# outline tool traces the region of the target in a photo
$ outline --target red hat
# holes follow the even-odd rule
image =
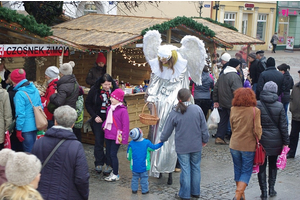
[[[96,63],[102,62],[102,63],[106,64],[106,59],[103,53],[100,52],[98,55],[97,60],[96,58]]]
[[[111,98],[112,97],[117,100],[121,102],[123,102],[124,96],[124,91],[118,88],[119,89],[114,90],[111,94]]]
[[[10,75],[10,79],[15,83],[17,84],[21,81],[25,79],[26,79],[26,73],[24,69],[16,69],[12,71]]]

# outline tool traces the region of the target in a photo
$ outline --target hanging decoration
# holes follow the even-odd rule
[[[27,30],[30,32],[35,34],[41,37],[44,37],[52,35],[54,33],[51,31],[51,27],[49,27],[46,25],[42,24],[38,24],[33,16],[29,15],[26,16],[18,13],[14,10],[10,10],[10,9],[4,7],[0,7],[0,19],[3,19],[7,21],[7,22],[11,22],[16,23],[24,27],[24,29],[17,27],[14,29],[21,29],[22,31],[26,29]]]
[[[131,65],[139,67],[143,66],[145,67],[147,63],[147,62],[140,63],[136,62],[137,59],[145,58],[144,54],[143,53],[142,49],[136,48],[130,49],[126,49],[121,47],[121,48],[118,49],[118,52],[122,55],[125,60],[128,60],[128,63],[133,64]],[[135,58],[136,60],[134,60]],[[133,55],[134,54],[136,55]]]
[[[141,34],[144,35],[149,30],[157,30],[161,33],[170,29],[170,28],[174,28],[180,25],[184,25],[195,30],[208,37],[213,37],[215,36],[215,32],[202,24],[195,21],[191,18],[186,17],[182,16],[184,17],[177,17],[171,20],[165,22],[161,24],[157,24],[149,28],[144,29]]]

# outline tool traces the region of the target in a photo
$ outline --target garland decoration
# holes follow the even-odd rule
[[[26,30],[31,32],[32,33],[36,34],[41,37],[45,37],[48,36],[53,35],[53,31],[52,33],[51,28],[46,25],[42,24],[38,24],[33,16],[29,15],[25,16],[16,12],[15,10],[11,10],[7,8],[1,7],[0,8],[0,18],[5,20],[8,22],[13,22],[18,24],[25,28]]]
[[[226,23],[222,23],[217,21],[210,18],[204,18],[200,17],[201,18],[213,23],[224,27],[227,28],[229,28],[230,29],[238,32],[238,29],[231,25]],[[198,17],[194,17],[194,18],[198,18]]]
[[[145,35],[148,30],[157,30],[161,33],[170,29],[170,28],[174,28],[180,25],[185,25],[185,26],[196,30],[202,34],[209,37],[213,37],[215,36],[215,32],[202,24],[195,21],[191,18],[189,18],[184,16],[182,17],[177,17],[171,20],[164,22],[161,24],[157,24],[149,28],[142,30],[141,35]]]

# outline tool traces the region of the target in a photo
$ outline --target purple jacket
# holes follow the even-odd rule
[[[113,117],[118,127],[118,129],[122,131],[122,144],[128,144],[129,130],[129,117],[127,109],[127,107],[123,105],[119,106],[117,106],[115,110],[113,112]],[[107,130],[107,129],[104,130],[105,134],[105,138],[108,139],[112,140],[116,140],[117,132],[117,128],[113,122],[113,124],[111,130]],[[107,115],[111,107],[111,106],[109,106],[107,110]],[[103,127],[105,123],[104,121],[103,125]]]

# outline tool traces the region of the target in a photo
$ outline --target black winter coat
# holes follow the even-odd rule
[[[78,84],[74,75],[64,75],[64,76],[60,78],[57,82],[57,93],[52,94],[50,97],[50,101],[58,107],[64,105],[68,105],[75,109],[76,109],[76,102],[78,98],[79,92],[79,88]],[[76,88],[75,85],[75,84],[77,84]]]
[[[44,162],[53,149],[61,139],[66,139],[52,156],[41,172],[41,178],[39,183],[38,190],[45,200],[52,200],[56,199],[65,200],[87,200],[89,193],[89,175],[88,166],[84,150],[82,144],[77,139],[71,128],[69,129],[59,126],[55,126],[47,130],[44,137],[36,141],[31,152],[38,157],[42,163]]]
[[[251,81],[252,85],[258,82],[259,77],[260,73],[258,66],[258,61],[256,58],[254,61],[250,63],[250,69],[249,69]]]
[[[260,95],[260,101],[257,102],[257,106],[261,111],[261,122],[263,133],[260,141],[266,151],[266,156],[271,156],[280,155],[284,144],[288,146],[289,142],[288,130],[286,118],[285,111],[282,103],[278,102],[278,97],[276,93],[271,92],[263,90]],[[271,116],[269,116],[267,112],[261,102],[263,102],[268,110]],[[275,121],[276,125],[275,125],[270,117]]]
[[[104,67],[99,67],[96,62],[94,65],[95,66],[90,69],[86,78],[86,83],[92,87],[100,77],[104,75],[106,72],[106,65],[102,66]]]
[[[259,77],[256,92],[256,96],[258,100],[260,96],[260,93],[263,89],[264,84],[268,82],[268,81],[272,81],[276,83],[278,87],[277,95],[279,96],[282,92],[283,76],[284,75],[280,72],[276,70],[275,66],[269,66],[271,67],[267,67],[267,69],[263,72],[261,73]]]
[[[104,113],[100,113],[101,105],[102,105],[102,101],[100,97],[101,93],[101,91],[100,86],[101,88],[100,80],[98,79],[95,84],[89,91],[85,101],[85,105],[86,109],[92,118],[93,120],[98,116],[103,120],[101,121],[105,121],[106,117],[106,114]],[[112,92],[117,88],[112,88],[111,91]],[[110,103],[110,100],[109,101]]]
[[[289,103],[290,99],[290,91],[293,87],[294,83],[293,78],[291,77],[289,72],[287,70],[283,75],[283,82],[282,89],[283,95],[281,99],[281,102],[284,103]]]

